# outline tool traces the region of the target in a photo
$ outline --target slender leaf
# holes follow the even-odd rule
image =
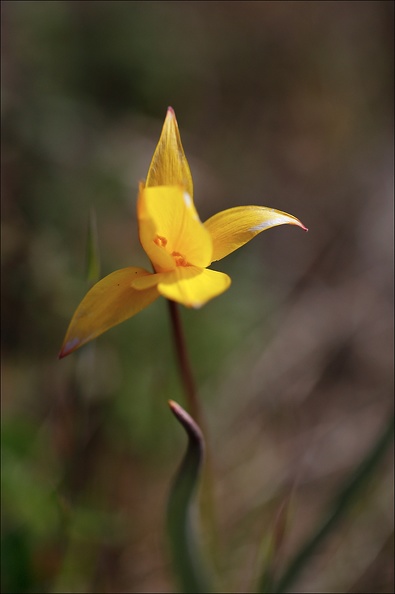
[[[342,519],[361,488],[373,474],[391,442],[392,442],[394,433],[394,419],[392,415],[390,420],[371,449],[356,469],[335,498],[328,516],[297,553],[283,573],[277,582],[273,584],[271,591],[274,594],[278,594],[286,592],[302,571],[313,554],[338,523]]]
[[[258,582],[257,592],[264,594],[271,593],[276,569],[279,563],[280,552],[285,541],[289,522],[289,511],[292,492],[283,500],[274,518],[273,524],[270,529],[269,533],[263,537],[260,549],[259,559],[261,567],[261,573]]]

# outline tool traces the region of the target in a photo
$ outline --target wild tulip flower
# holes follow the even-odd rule
[[[135,315],[161,295],[185,306],[197,308],[227,290],[231,282],[229,275],[208,268],[212,262],[220,260],[245,244],[262,231],[283,224],[296,225],[306,230],[303,224],[293,216],[275,209],[259,206],[241,206],[222,211],[202,223],[194,206],[192,175],[183,149],[174,110],[169,107],[160,138],[151,162],[145,184],[140,183],[137,205],[137,213],[140,242],[153,266],[154,273],[139,267],[128,267],[113,272],[95,284],[88,292],[78,307],[70,323],[59,357],[64,357],[112,327]]]

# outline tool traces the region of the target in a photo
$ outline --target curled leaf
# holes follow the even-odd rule
[[[197,488],[204,452],[204,442],[201,430],[189,414],[179,405],[173,401],[169,401],[170,409],[186,431],[189,441],[185,456],[175,478],[169,499],[167,513],[167,529],[170,543],[174,569],[183,592],[188,593],[199,593],[214,592],[209,585],[206,571],[201,560],[197,544],[191,516],[193,500]]]

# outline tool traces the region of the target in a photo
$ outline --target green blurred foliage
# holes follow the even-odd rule
[[[292,554],[342,476],[359,460],[389,411],[393,377],[392,304],[392,206],[393,2],[127,2],[3,1],[2,6],[2,451],[2,591],[7,592],[62,592],[172,591],[173,585],[164,533],[164,513],[171,479],[186,446],[166,406],[169,398],[185,404],[175,365],[166,303],[163,299],[62,362],[56,359],[70,317],[87,289],[86,271],[87,231],[92,208],[96,213],[102,276],[126,265],[148,265],[138,241],[135,202],[139,180],[145,177],[169,103],[175,109],[194,180],[196,204],[203,220],[221,209],[240,204],[263,204],[295,214],[311,229],[307,235],[290,228],[276,228],[214,266],[232,276],[231,290],[199,311],[182,311],[193,365],[208,422],[216,474],[216,493],[224,590],[247,590],[260,541],[293,486],[295,518],[286,535],[282,561]],[[378,476],[376,493],[361,501],[361,514],[348,523],[296,588],[308,589],[392,591],[388,462]]]

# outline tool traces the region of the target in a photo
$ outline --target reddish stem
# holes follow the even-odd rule
[[[187,351],[186,343],[182,325],[180,313],[178,305],[175,301],[168,300],[170,314],[172,326],[174,343],[182,381],[184,388],[188,405],[189,411],[194,420],[201,426],[201,413],[194,379]]]

